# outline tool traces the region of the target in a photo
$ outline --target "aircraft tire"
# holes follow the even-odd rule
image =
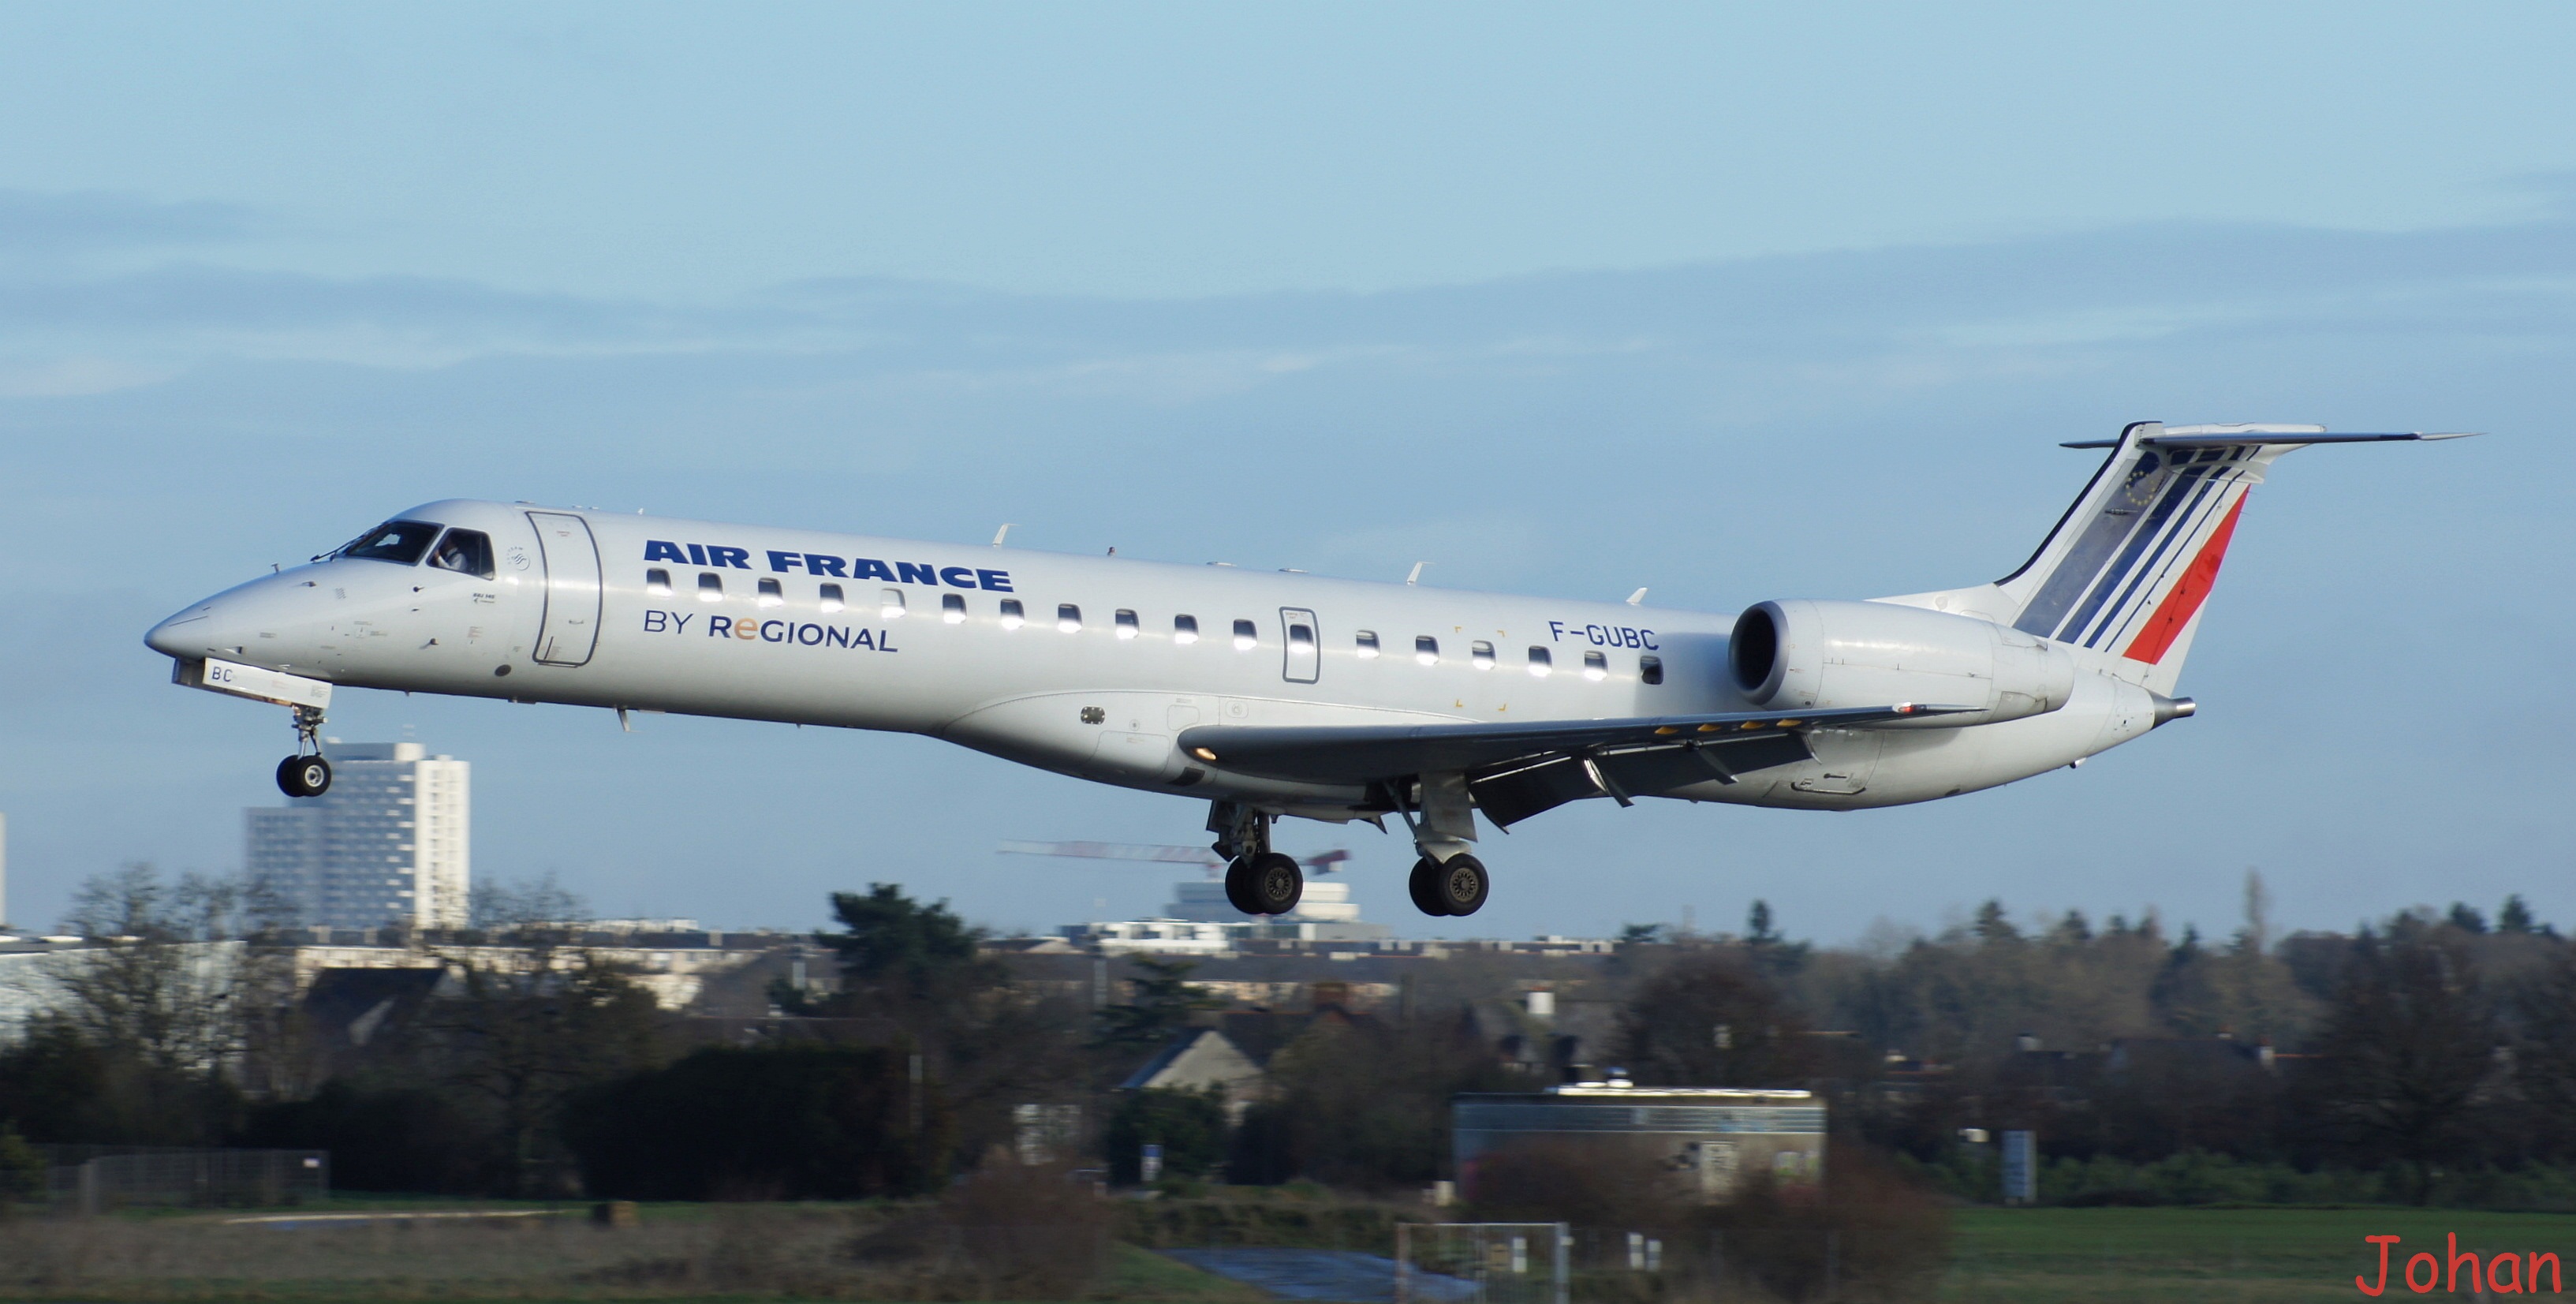
[[[328,791],[332,780],[332,772],[328,761],[320,755],[295,755],[282,760],[276,771],[276,781],[282,792],[291,797],[314,797]]]
[[[1443,913],[1453,916],[1467,916],[1476,913],[1486,901],[1490,891],[1490,878],[1484,866],[1473,855],[1461,854],[1442,863],[1437,870],[1433,894],[1444,908]]]
[[[1426,856],[1417,860],[1409,876],[1408,889],[1412,901],[1419,911],[1427,916],[1440,917],[1448,913],[1438,896],[1437,880],[1439,865]]]
[[[1241,913],[1248,915],[1260,914],[1250,894],[1249,857],[1237,857],[1228,863],[1224,877],[1225,891],[1228,902]]]
[[[1251,913],[1274,916],[1287,913],[1295,908],[1302,898],[1304,870],[1295,859],[1282,853],[1272,852],[1250,858],[1246,866],[1244,895],[1248,903],[1256,907]]]

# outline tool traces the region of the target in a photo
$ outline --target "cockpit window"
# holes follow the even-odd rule
[[[458,528],[449,530],[431,551],[429,563],[432,567],[468,574],[489,580],[496,577],[493,549],[488,536],[482,532]]]
[[[397,520],[386,523],[342,548],[337,555],[346,558],[382,560],[404,565],[418,565],[441,529],[439,525],[424,522]]]

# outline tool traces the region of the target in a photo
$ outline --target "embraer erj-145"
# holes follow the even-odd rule
[[[1082,779],[1206,799],[1232,902],[1251,915],[1292,910],[1304,887],[1299,863],[1270,847],[1274,819],[1402,821],[1419,852],[1410,894],[1428,915],[1471,915],[1488,897],[1475,814],[1504,828],[1572,800],[1653,798],[1843,811],[1952,797],[2068,766],[2194,711],[2175,684],[2248,491],[2281,453],[2308,444],[2449,438],[2430,434],[2334,434],[2298,425],[2143,424],[2073,447],[2111,450],[2085,490],[2023,567],[1990,584],[1864,601],[1779,599],[1725,615],[1329,578],[946,544],[457,499],[414,507],[326,556],[194,603],[148,632],[149,646],[176,659],[175,682],[292,706],[300,747],[277,771],[290,796],[320,794],[331,775],[315,741],[332,689],[347,686],[918,733]]]

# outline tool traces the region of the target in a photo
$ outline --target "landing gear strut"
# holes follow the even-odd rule
[[[1212,801],[1208,828],[1219,835],[1212,848],[1228,859],[1225,880],[1227,899],[1237,909],[1248,915],[1280,915],[1294,909],[1303,896],[1303,870],[1295,859],[1270,849],[1271,814],[1230,801]]]
[[[318,730],[324,720],[324,714],[318,707],[296,706],[293,710],[298,743],[298,751],[281,762],[276,771],[277,786],[289,797],[316,797],[327,791],[332,781],[332,767],[320,753]]]

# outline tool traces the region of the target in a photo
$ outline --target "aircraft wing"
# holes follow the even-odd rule
[[[1733,783],[1739,774],[1810,759],[1804,731],[1821,727],[1852,727],[1970,711],[1964,706],[1900,705],[1797,712],[1735,713],[1514,723],[1472,722],[1384,726],[1199,726],[1182,731],[1177,744],[1191,756],[1233,771],[1308,782],[1386,784],[1426,773],[1463,772],[1481,810],[1503,826],[1571,800],[1607,795],[1621,802],[1705,782]]]

